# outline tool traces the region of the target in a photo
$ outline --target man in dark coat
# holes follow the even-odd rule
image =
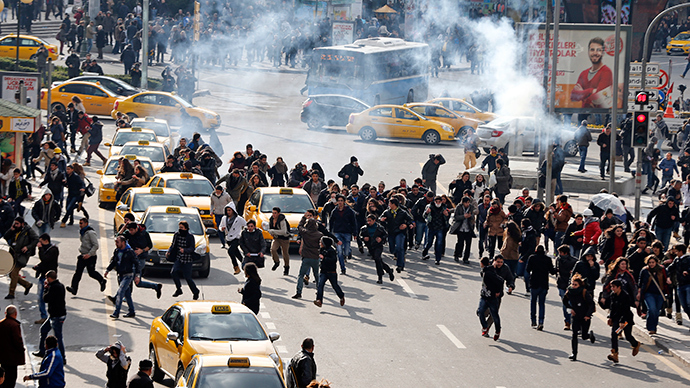
[[[96,40],[96,44],[98,51],[98,59],[103,59],[103,49],[107,44],[107,34],[102,25],[97,26]]]
[[[429,158],[422,168],[421,173],[423,182],[426,187],[431,191],[435,193],[437,192],[436,187],[436,179],[438,174],[438,170],[440,166],[446,163],[446,161],[441,154],[430,154]]]
[[[314,358],[314,341],[310,337],[303,340],[301,347],[303,349],[299,352],[291,359],[287,373],[287,384],[288,388],[306,388],[316,377],[317,367]]]
[[[36,233],[25,221],[23,217],[16,217],[12,226],[3,237],[5,238],[10,246],[10,252],[13,256],[14,266],[10,274],[10,279],[9,292],[5,299],[14,299],[14,294],[18,283],[25,288],[24,292],[27,296],[33,284],[27,281],[20,276],[21,269],[27,265],[29,258],[35,254],[36,246],[38,242],[38,237]]]
[[[5,309],[5,318],[0,321],[0,349],[3,349],[0,353],[0,365],[5,371],[5,380],[2,387],[14,387],[17,379],[17,366],[25,364],[25,351],[21,331],[21,324],[17,319],[17,308],[13,305],[8,305]]]
[[[358,159],[353,155],[350,159],[350,163],[342,167],[338,174],[338,176],[342,178],[342,183],[343,187],[348,187],[348,188],[357,183],[358,177],[363,175],[364,173],[358,163]]]
[[[139,361],[139,370],[136,376],[131,379],[128,385],[128,388],[153,388],[154,386],[151,377],[153,364],[151,360],[147,359]]]

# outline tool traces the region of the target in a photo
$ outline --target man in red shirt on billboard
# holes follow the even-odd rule
[[[588,55],[593,67],[583,71],[578,78],[577,82],[571,93],[571,101],[582,101],[582,108],[610,108],[612,105],[612,73],[611,69],[602,63],[604,51],[604,40],[598,36],[589,41],[588,48]]]

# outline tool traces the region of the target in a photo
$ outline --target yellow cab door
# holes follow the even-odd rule
[[[261,192],[257,190],[257,191],[253,192],[250,197],[248,201],[246,201],[245,206],[243,210],[243,215],[246,220],[253,219],[259,224],[259,220],[258,216],[260,203]],[[252,207],[254,210],[252,211]]]
[[[453,101],[453,106],[452,110],[466,117],[467,117],[480,120],[482,119],[478,116],[478,112],[477,112],[467,104],[463,103],[459,101]]]
[[[370,125],[376,132],[378,137],[389,137],[393,135],[394,131],[392,130],[393,120],[393,108],[389,106],[383,106],[379,108],[371,110],[369,113],[369,121]]]
[[[157,111],[157,103],[156,94],[148,93],[137,96],[132,99],[132,103],[127,112],[131,112],[135,114],[140,117],[151,116],[155,115]]]
[[[15,37],[8,37],[0,41],[0,56],[14,58],[16,55],[16,44],[17,42]]]
[[[168,340],[168,334],[172,332],[176,332],[175,329],[179,329],[178,320],[184,327],[184,318],[179,307],[173,306],[163,314],[155,329],[153,342],[159,361],[159,366],[172,375],[176,374],[177,362],[179,356],[177,351],[178,345],[182,340],[183,333],[178,332],[178,341],[172,341]]]
[[[166,95],[159,94],[155,96],[157,97],[157,102],[160,114],[160,117],[164,117],[171,123],[179,124],[181,118],[181,114],[180,109],[183,109],[176,100],[171,97]]]
[[[128,190],[123,194],[115,208],[114,221],[114,226],[116,231],[118,230],[120,225],[124,222],[124,215],[129,212],[130,207],[131,209],[131,204],[133,197],[131,194],[131,191]]]
[[[83,95],[84,89],[82,84],[73,84],[61,85],[51,90],[52,96],[52,103],[54,104],[58,102],[64,105],[65,109],[71,101],[72,96],[77,95],[82,101],[87,114],[91,114],[90,109],[85,99],[86,96]]]
[[[20,38],[20,59],[30,59],[35,54],[40,44],[32,39],[24,38]]]
[[[401,108],[395,108],[395,116],[394,123],[395,137],[412,138],[421,138],[424,131],[422,123],[418,116],[417,116],[405,109]]]
[[[92,115],[98,114],[99,115],[108,115],[111,113],[113,106],[114,98],[110,97],[107,93],[97,86],[93,85],[83,85],[84,101],[85,106]]]

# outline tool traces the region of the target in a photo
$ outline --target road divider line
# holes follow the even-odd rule
[[[445,325],[437,325],[437,326],[446,337],[459,349],[466,349],[465,345],[456,337],[455,337]]]
[[[406,282],[402,279],[398,277],[399,278],[396,278],[397,281],[404,290],[410,297],[415,298],[416,298],[416,295]]]
[[[261,317],[264,319],[271,319],[271,317],[269,313],[267,312],[260,312]]]
[[[272,322],[266,322],[265,324],[267,328],[267,329],[272,330],[276,330],[276,325]]]
[[[99,225],[100,245],[99,250],[101,254],[101,261],[103,271],[108,266],[110,259],[108,256],[109,249],[108,248],[108,238],[106,237],[105,218],[105,210],[99,207]],[[107,313],[110,309],[112,307],[105,295],[112,295],[113,281],[117,283],[117,275],[115,274],[109,277],[105,291],[107,294],[100,293],[103,298],[103,302],[105,306],[106,316],[106,322],[108,329],[109,343],[113,342],[112,338],[117,335],[117,329],[115,325],[115,321],[109,317]]]
[[[277,351],[282,354],[287,354],[288,352],[286,347],[284,346],[279,345],[275,346]]]

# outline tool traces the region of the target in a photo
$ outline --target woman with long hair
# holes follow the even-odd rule
[[[566,291],[563,297],[563,304],[571,310],[572,334],[571,344],[572,350],[572,354],[568,357],[572,361],[577,361],[578,345],[578,334],[581,334],[582,340],[590,340],[591,344],[595,342],[594,332],[590,330],[591,320],[592,316],[596,309],[592,294],[588,291],[582,278],[579,274],[575,274],[571,280],[571,284]]]
[[[519,255],[519,247],[522,237],[522,233],[519,226],[512,220],[507,223],[503,233],[503,243],[500,252],[504,259],[506,265],[510,268],[514,275],[516,274]]]
[[[646,329],[650,335],[656,334],[659,317],[667,291],[667,274],[665,269],[659,263],[658,258],[654,255],[648,255],[645,262],[646,266],[641,271],[639,280],[638,299],[644,302],[647,307]]]
[[[472,185],[473,194],[476,202],[479,203],[485,194],[484,193],[487,188],[488,190],[487,183],[483,175],[481,174],[477,174],[474,181]]]
[[[598,302],[602,306],[606,306],[611,292],[611,281],[617,279],[621,281],[623,289],[634,299],[636,305],[640,305],[637,299],[637,283],[633,275],[630,271],[629,264],[629,260],[625,257],[618,257],[609,265],[606,273],[602,279],[602,283],[604,284],[601,296]]]
[[[86,113],[86,111],[83,103],[79,96],[75,95],[73,96],[72,96],[71,100],[74,105],[76,111],[78,112],[82,112]]]
[[[81,177],[84,182],[85,188],[88,184],[88,182],[83,166],[75,161],[71,166],[76,174]],[[85,197],[85,193],[82,193],[80,197],[78,198],[77,203],[75,210],[83,213],[85,219],[89,219],[89,214],[84,207],[83,204]],[[70,219],[70,226],[73,222],[73,215]]]
[[[484,227],[488,228],[488,235],[489,245],[488,250],[489,258],[493,260],[494,252],[496,247],[501,247],[503,243],[503,238],[504,224],[508,218],[503,210],[500,202],[498,199],[494,199],[488,212]]]
[[[628,245],[628,241],[625,233],[625,229],[623,225],[615,225],[605,230],[603,237],[605,241],[600,254],[600,264],[603,264],[607,268],[611,262],[622,256],[626,256],[626,248]]]
[[[256,264],[251,262],[249,262],[244,265],[245,276],[247,279],[245,283],[238,291],[242,296],[241,303],[246,306],[256,314],[259,314],[260,300],[262,296],[261,287],[261,281]]]
[[[253,193],[257,188],[262,187],[264,186],[259,175],[257,174],[253,174],[249,179],[248,183],[249,185],[248,191],[249,193]]]
[[[268,174],[271,179],[271,187],[284,187],[288,179],[288,165],[284,162],[282,157],[277,157],[276,162],[268,171]]]
[[[119,161],[119,165],[115,184],[114,182],[114,187],[116,191],[116,200],[119,201],[122,195],[128,188],[132,187],[134,182],[133,178],[134,174],[134,168],[127,158],[122,157]]]
[[[135,178],[134,187],[143,187],[149,180],[149,176],[145,168],[144,168],[139,164],[134,167],[134,173],[133,178]]]

